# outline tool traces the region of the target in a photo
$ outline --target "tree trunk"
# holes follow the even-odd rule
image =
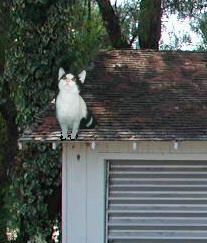
[[[140,11],[139,32],[139,43],[140,49],[151,49],[158,50],[159,48],[159,42],[161,35],[161,23],[162,13],[161,0],[142,0],[140,4]]]
[[[1,85],[1,96],[2,100],[6,100],[0,104],[0,113],[6,124],[7,133],[8,141],[8,146],[6,146],[6,159],[5,157],[6,162],[5,163],[6,169],[11,169],[12,163],[14,156],[16,156],[18,148],[17,147],[18,131],[18,127],[16,123],[17,112],[15,102],[12,100],[11,95],[11,86],[9,80],[5,80],[3,77]],[[0,26],[1,42],[2,44],[0,50],[0,57],[1,55],[0,64],[0,75],[4,76],[5,54],[6,50],[10,47],[9,46],[8,38],[9,40],[8,33],[10,25],[10,17],[9,10],[10,12],[10,7],[9,3],[5,0],[3,2],[2,0],[0,7],[0,11],[2,14],[0,20]]]
[[[130,45],[122,34],[121,31],[120,20],[118,16],[116,14],[109,0],[96,0],[99,6],[100,11],[102,15],[103,20],[108,34],[111,42],[112,46],[117,49],[122,48],[130,48]]]
[[[5,101],[4,103],[0,105],[0,110],[1,114],[4,119],[6,123],[7,128],[8,144],[6,152],[6,160],[7,160],[6,164],[7,169],[11,169],[12,167],[12,162],[14,158],[17,154],[18,149],[17,145],[18,133],[18,128],[16,122],[17,113],[16,106],[14,102],[10,97],[10,93],[11,93],[9,85],[9,83],[6,79],[4,82],[4,86],[2,94],[2,98],[6,100]]]
[[[11,170],[13,160],[17,153],[17,142],[18,132],[17,125],[15,121],[17,113],[16,108],[14,102],[11,98],[9,86],[9,83],[1,78],[0,87],[1,92],[0,94],[1,98],[0,107],[1,125],[5,130],[0,133],[1,135],[6,134],[8,139],[5,142],[1,136],[1,143],[3,153],[1,157],[0,186],[0,212],[4,211],[4,194],[2,190],[9,182],[8,172]],[[3,0],[5,1],[0,1],[0,34],[1,38],[0,43],[0,74],[3,78],[4,71],[5,61],[5,51],[8,49],[9,45],[8,31],[10,23],[10,19],[9,12],[10,8],[9,1]],[[6,242],[7,237],[6,233],[7,221],[7,211],[5,211],[4,218],[0,219],[0,242]],[[5,241],[3,240],[5,237]]]

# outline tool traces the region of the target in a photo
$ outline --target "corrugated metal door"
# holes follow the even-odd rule
[[[106,218],[106,242],[109,243],[166,243],[207,243],[207,163],[203,161],[122,161],[109,161],[107,167],[107,175]]]

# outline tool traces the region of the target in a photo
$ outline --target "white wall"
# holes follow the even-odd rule
[[[93,150],[84,143],[75,143],[75,145],[68,144],[63,147],[63,187],[63,213],[63,243],[103,243],[104,225],[105,189],[105,172],[104,174],[105,167],[103,162],[97,159],[98,158],[97,151]],[[80,160],[76,157],[80,154]]]

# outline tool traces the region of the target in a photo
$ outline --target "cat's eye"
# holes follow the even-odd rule
[[[76,82],[76,78],[74,77],[73,76],[72,81]]]
[[[65,76],[61,79],[66,80],[68,78]]]

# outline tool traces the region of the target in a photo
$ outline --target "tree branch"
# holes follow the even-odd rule
[[[103,20],[108,34],[111,41],[113,47],[117,49],[120,48],[130,48],[130,46],[129,44],[124,37],[121,32],[120,20],[116,13],[115,12],[109,0],[96,0],[99,6],[100,11],[102,15]]]

